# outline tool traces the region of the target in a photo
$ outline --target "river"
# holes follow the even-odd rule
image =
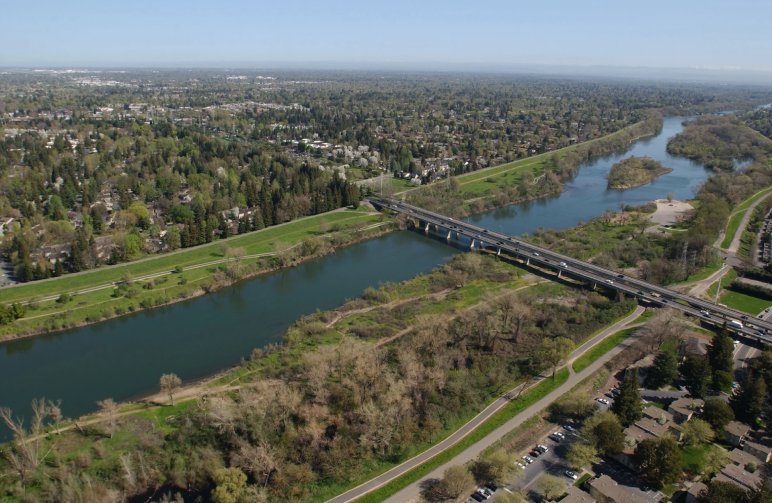
[[[242,358],[248,358],[253,348],[279,342],[287,327],[295,320],[318,309],[330,309],[380,283],[402,281],[443,263],[458,251],[445,244],[405,230],[366,241],[296,267],[252,279],[210,295],[73,330],[0,344],[0,406],[11,407],[18,415],[28,415],[31,398],[61,399],[63,415],[73,418],[96,409],[95,402],[109,397],[121,401],[158,391],[158,380],[162,373],[176,373],[186,383],[238,364]],[[681,131],[683,118],[665,118],[660,134],[636,142],[626,152],[597,159],[585,165],[559,196],[526,204],[515,205],[469,218],[473,223],[518,236],[541,228],[564,229],[589,220],[608,210],[618,210],[621,204],[641,204],[671,194],[678,199],[689,198],[710,173],[698,163],[669,155],[665,148],[668,139]],[[632,155],[649,156],[674,170],[648,185],[624,191],[606,191],[606,176],[614,163]],[[0,429],[0,441],[8,433]]]

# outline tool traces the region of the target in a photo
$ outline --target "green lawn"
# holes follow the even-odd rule
[[[736,208],[729,220],[725,232],[725,236],[720,247],[725,249],[729,247],[747,210],[751,205],[764,196],[772,191],[772,187],[768,187],[757,192],[739,204]]]
[[[369,213],[364,209],[358,209],[322,214],[254,232],[162,255],[149,257],[138,261],[112,266],[107,266],[81,273],[67,275],[57,278],[29,283],[3,289],[0,302],[9,303],[41,296],[56,295],[63,292],[70,292],[106,283],[119,281],[127,274],[134,277],[171,270],[178,265],[185,267],[223,258],[225,248],[244,248],[245,254],[270,253],[277,244],[291,245],[309,237],[320,236],[337,227],[343,228],[360,224],[373,223],[380,220],[380,215]]]
[[[596,360],[605,354],[632,334],[637,329],[633,328],[628,328],[615,333],[605,339],[578,358],[573,363],[572,367],[575,372],[579,372],[585,369]]]
[[[755,297],[747,294],[734,291],[730,289],[724,290],[722,288],[722,293],[719,300],[728,307],[751,314],[755,316],[768,307],[772,306],[772,302],[768,300]]]

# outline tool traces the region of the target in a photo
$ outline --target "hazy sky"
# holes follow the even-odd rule
[[[273,63],[322,63],[372,67],[425,62],[505,66],[521,64],[628,66],[772,70],[772,0],[650,0],[645,2],[620,0],[430,1],[418,0],[350,1],[144,0],[117,1],[105,0],[10,0],[2,3],[2,28],[0,34],[0,66],[226,66],[230,65],[269,66]]]

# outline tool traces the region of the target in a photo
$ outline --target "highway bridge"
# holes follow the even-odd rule
[[[772,343],[772,323],[720,305],[625,275],[620,272],[560,254],[522,240],[414,206],[397,200],[384,198],[374,198],[369,201],[377,208],[386,209],[404,215],[426,233],[432,232],[453,241],[469,240],[470,249],[486,250],[521,260],[524,264],[554,270],[557,278],[566,277],[588,283],[594,288],[604,288],[617,291],[637,299],[644,304],[667,307],[679,310],[698,319],[703,323],[719,327],[727,326],[737,337],[763,345]]]

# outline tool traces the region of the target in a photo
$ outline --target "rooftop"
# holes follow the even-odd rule
[[[724,430],[729,433],[736,436],[741,437],[747,434],[751,427],[739,421],[732,420],[725,426]]]
[[[714,478],[718,480],[732,482],[740,485],[748,489],[754,489],[761,483],[761,479],[758,473],[750,473],[740,466],[733,464],[729,464],[721,470],[720,474]]]
[[[589,484],[591,488],[604,496],[608,500],[619,503],[651,503],[657,500],[646,495],[645,494],[630,487],[619,484],[610,477],[606,475],[601,475],[600,477],[590,480]]]

